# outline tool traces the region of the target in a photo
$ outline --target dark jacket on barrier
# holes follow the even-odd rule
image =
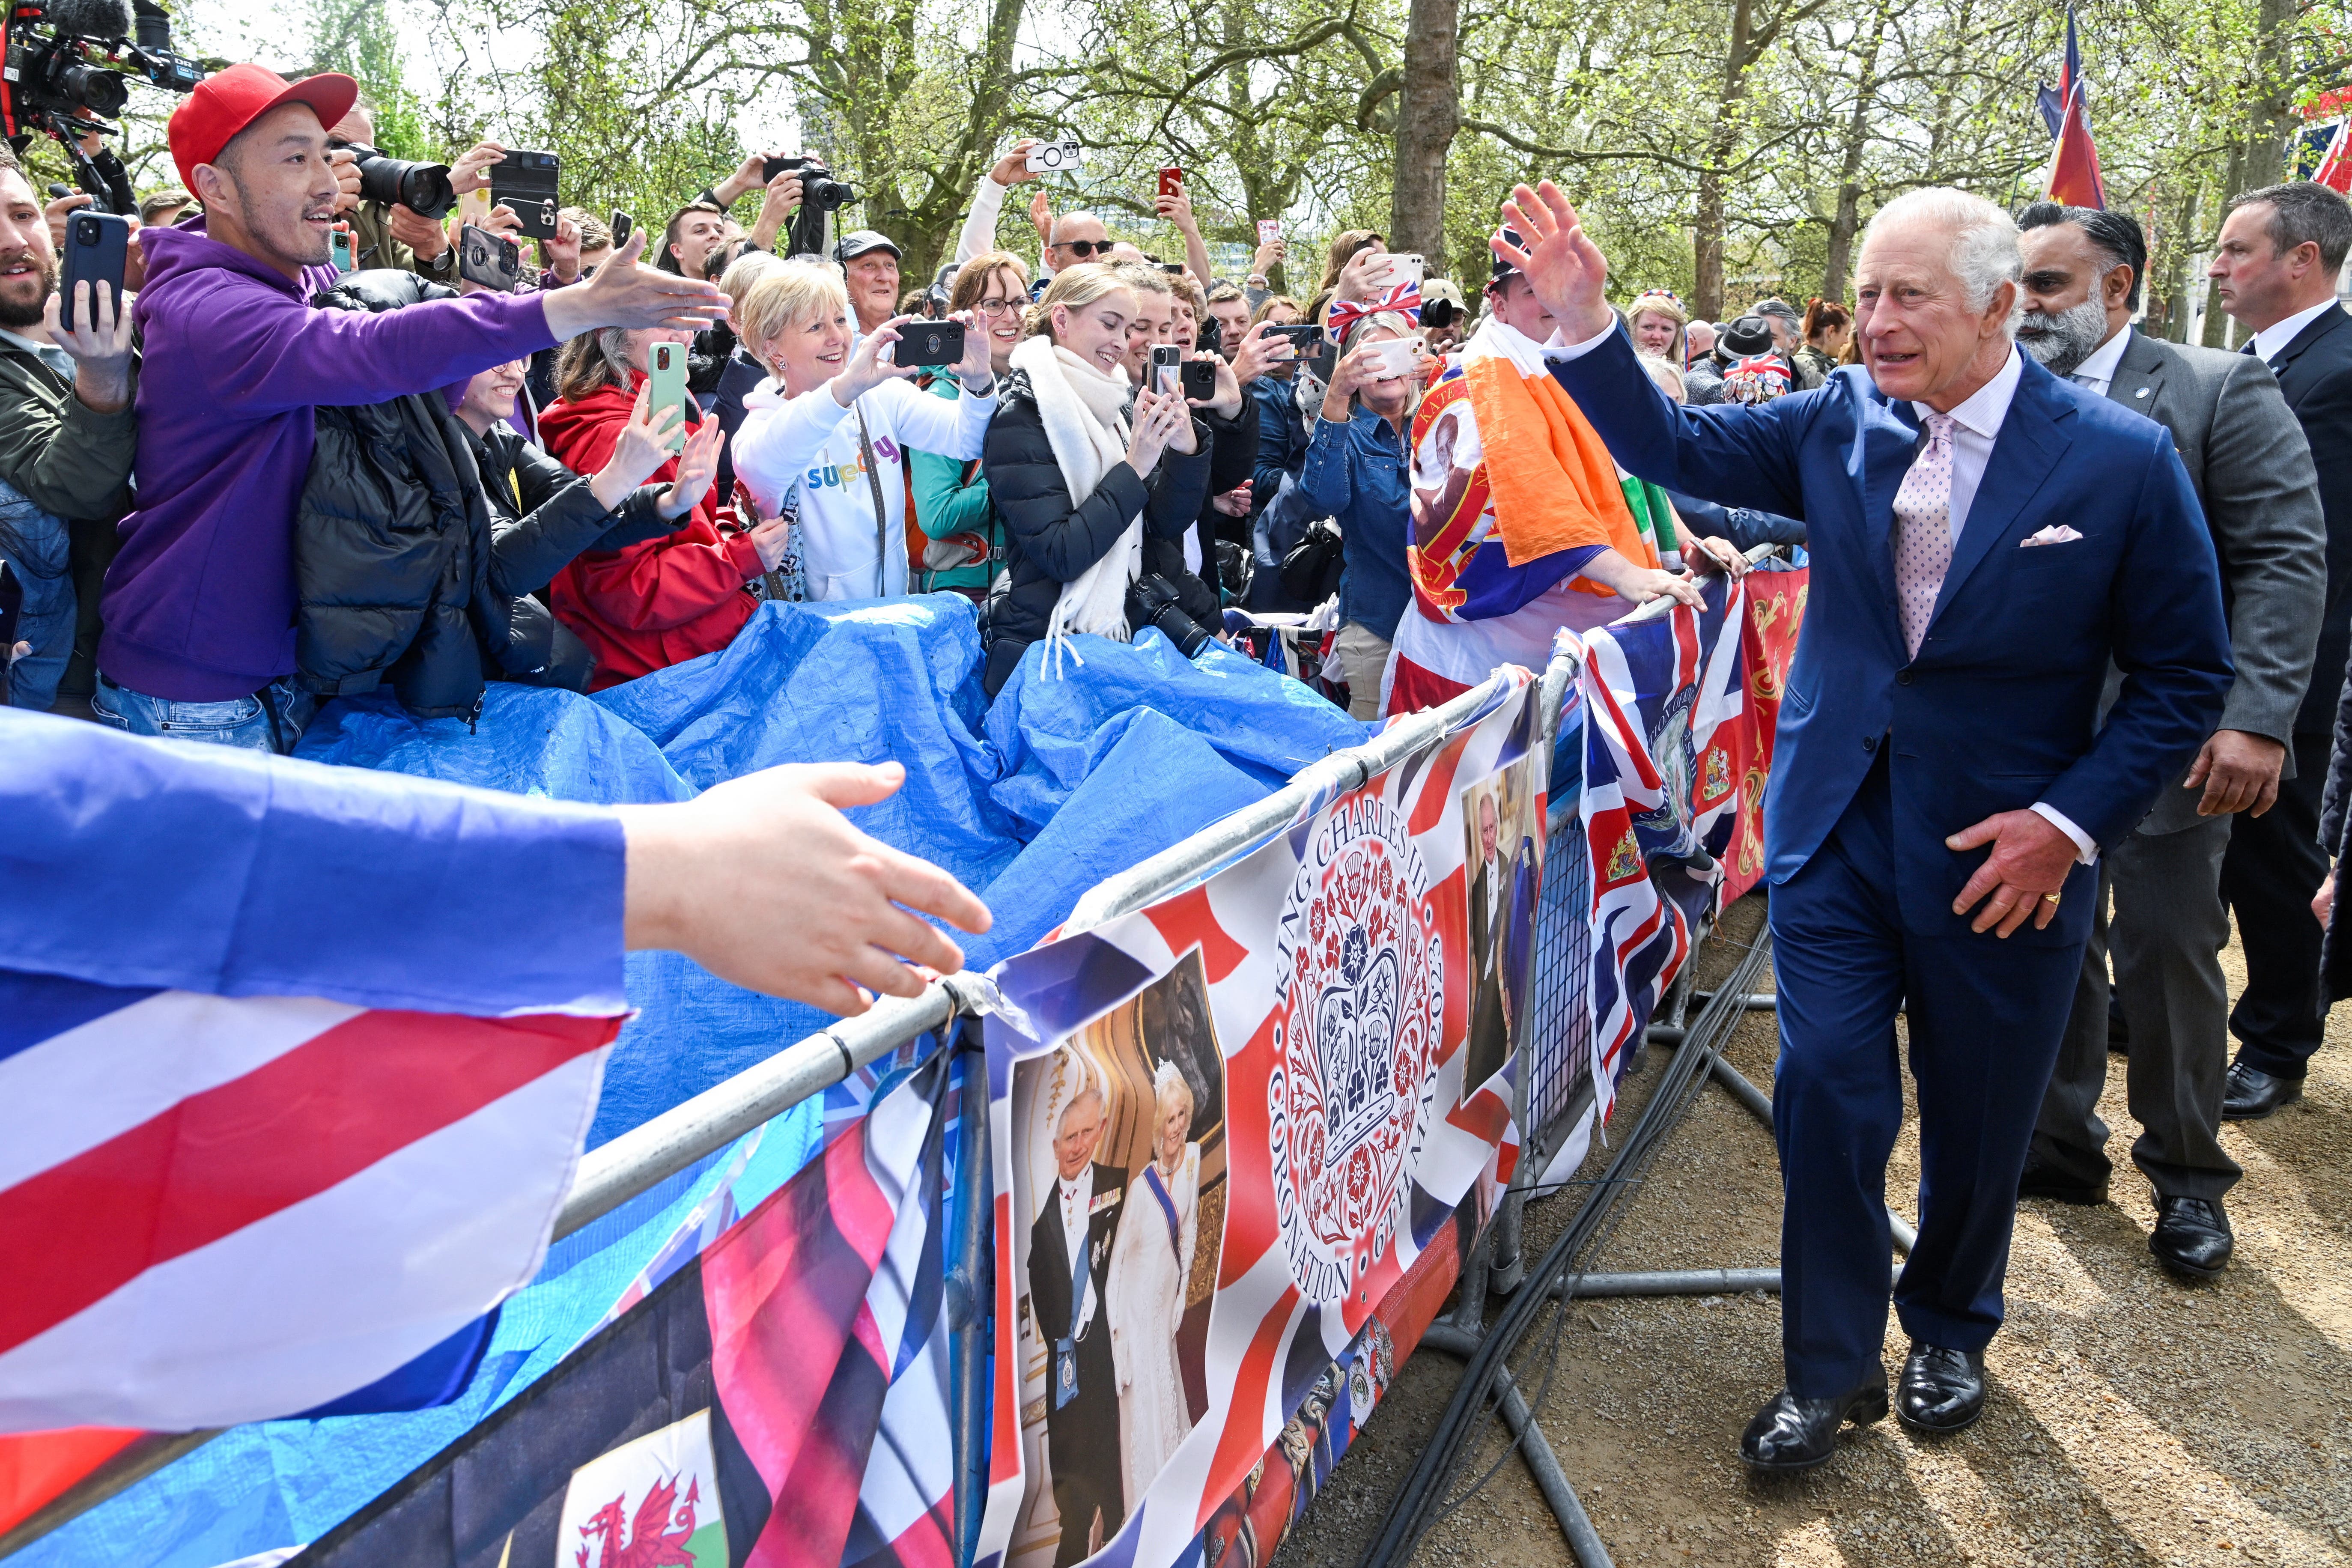
[[[656,508],[661,487],[640,487],[617,511],[606,512],[588,484],[502,426],[478,440],[451,413],[448,396],[437,391],[362,406],[318,408],[316,443],[296,519],[297,661],[303,686],[324,696],[369,692],[388,678],[402,704],[421,717],[470,716],[478,711],[486,678],[584,689],[593,660],[530,594],[584,549],[613,548],[670,531]],[[314,300],[320,309],[380,311],[453,293],[407,273],[375,270],[352,275]]]
[[[1165,451],[1148,482],[1123,460],[1111,465],[1089,497],[1072,498],[1055,456],[1025,372],[1013,371],[1003,377],[1000,405],[988,431],[982,461],[992,500],[1006,535],[1008,589],[987,605],[983,632],[989,647],[983,687],[992,699],[1013,674],[1028,645],[1045,637],[1064,584],[1078,578],[1114,545],[1132,518],[1142,515],[1147,565],[1172,547],[1180,568],[1181,535],[1194,523],[1206,493],[1212,463],[1211,437],[1200,419],[1194,419],[1195,453]],[[1213,618],[1203,623],[1213,631],[1222,623]]]
[[[1723,538],[1743,552],[1760,545],[1801,546],[1807,542],[1806,525],[1800,520],[1747,508],[1728,508],[1681,492],[1665,492],[1689,534]]]

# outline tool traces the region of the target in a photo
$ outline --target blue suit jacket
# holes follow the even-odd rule
[[[2219,721],[2233,672],[2213,550],[2189,479],[2162,426],[2055,378],[2029,358],[1968,516],[1917,658],[1907,658],[1900,626],[1890,537],[1893,500],[1920,440],[1913,407],[1880,393],[1859,366],[1841,370],[1824,387],[1752,407],[1679,408],[1649,384],[1622,332],[1577,361],[1553,362],[1553,372],[1627,470],[1673,490],[1804,519],[1812,554],[1809,601],[1782,706],[1765,816],[1769,880],[1786,882],[1822,845],[1885,745],[1891,744],[1896,888],[1905,928],[1922,936],[1965,932],[1950,904],[1987,851],[1951,852],[1944,838],[1996,813],[2047,802],[2106,848],[2118,844],[2193,757]],[[2028,925],[2012,939],[2060,943],[2086,936],[2095,899],[2090,868],[2070,878],[2058,917],[2038,939]],[[2111,656],[2126,679],[2104,730],[2097,704]],[[2080,540],[2023,549],[2021,540],[2053,523],[2077,530]]]

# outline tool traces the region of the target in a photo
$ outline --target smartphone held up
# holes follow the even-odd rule
[[[663,443],[674,453],[683,453],[688,433],[687,402],[689,396],[687,383],[688,350],[685,343],[667,342],[651,344],[648,356],[650,396],[649,414],[656,429],[664,428],[665,410],[676,410],[676,418],[668,423]]]
[[[65,251],[59,266],[60,321],[68,331],[79,331],[83,323],[77,304],[77,283],[89,282],[89,327],[99,326],[97,283],[108,284],[110,299],[110,314],[121,311],[131,221],[121,216],[79,209],[68,216]]]
[[[944,367],[961,363],[966,352],[966,328],[962,322],[949,321],[908,321],[897,327],[898,342],[890,346],[891,363],[901,367]]]

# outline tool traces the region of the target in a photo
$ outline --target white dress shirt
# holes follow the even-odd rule
[[[2332,298],[2280,321],[2256,332],[2252,340],[2254,354],[2268,363],[2310,324],[2328,310],[2341,309],[2339,301]]]
[[[2070,379],[2100,397],[2107,395],[2123,355],[2129,343],[2131,329],[2126,325],[2116,331],[2081,363],[2071,374]]]
[[[1996,375],[1949,412],[1954,420],[1949,525],[1952,541],[1958,541],[2022,374],[2021,354],[2014,347]],[[2079,863],[2092,864],[2097,858],[2096,843],[2061,812],[2039,801],[2029,808],[2058,827],[2077,848]],[[1568,345],[1557,331],[1545,351],[1549,358],[1570,362],[1597,348],[1618,330],[1613,321],[1608,328],[1581,342]],[[1931,406],[1915,400],[1910,406],[1923,422]]]
[[[1057,1178],[1057,1194],[1059,1198],[1066,1258],[1074,1271],[1087,1252],[1089,1212],[1093,1192],[1093,1168],[1091,1163],[1075,1178]],[[1095,1298],[1090,1258],[1081,1276],[1083,1286],[1082,1306],[1078,1316],[1079,1332],[1083,1333],[1094,1312]],[[1048,1327],[1055,1331],[1066,1330],[1066,1324],[1053,1324]]]

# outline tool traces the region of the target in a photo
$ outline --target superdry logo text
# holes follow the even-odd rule
[[[803,482],[808,489],[840,488],[856,482],[864,477],[865,466],[863,454],[854,454],[848,462],[811,468],[805,473]],[[883,464],[897,465],[902,461],[901,451],[887,436],[877,437],[872,444],[876,456]]]

